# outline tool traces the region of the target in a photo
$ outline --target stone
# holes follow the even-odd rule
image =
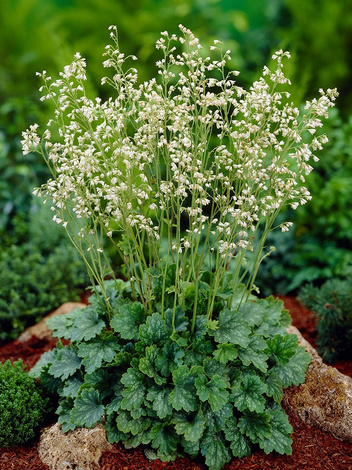
[[[38,447],[38,454],[43,463],[47,465],[50,470],[95,470],[99,468],[99,463],[102,453],[106,451],[112,450],[112,445],[107,441],[104,428],[100,425],[90,429],[78,428],[65,434],[62,433],[59,423],[48,428],[44,429],[41,435]]]
[[[308,424],[316,426],[323,430],[331,433],[334,437],[352,442],[352,379],[341,373],[335,368],[324,364],[321,358],[313,347],[305,340],[297,329],[291,326],[288,331],[298,336],[298,341],[307,351],[311,355],[312,359],[307,371],[305,382],[298,386],[292,386],[286,389],[284,393],[283,403],[293,413]]]
[[[17,340],[21,342],[25,342],[29,340],[33,336],[42,339],[50,340],[52,338],[52,334],[51,330],[47,327],[46,321],[53,316],[57,315],[66,314],[70,312],[75,308],[79,307],[84,309],[87,305],[82,303],[76,302],[68,302],[63,304],[57,309],[43,318],[40,322],[28,328],[19,336]]]

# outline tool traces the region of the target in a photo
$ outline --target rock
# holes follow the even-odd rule
[[[45,429],[42,433],[38,447],[38,454],[43,463],[47,464],[50,470],[95,470],[99,468],[99,461],[103,452],[112,450],[112,446],[108,443],[103,426],[99,425],[91,429],[79,428],[66,434],[62,433],[60,424],[56,423],[55,425]]]
[[[312,359],[307,371],[305,382],[298,386],[292,386],[285,390],[283,402],[293,413],[308,424],[316,426],[338,438],[352,442],[352,379],[339,372],[336,368],[325,365],[317,352],[302,336],[296,328],[290,327],[289,332],[298,335],[299,342],[310,354]]]
[[[79,307],[84,309],[87,305],[82,303],[76,302],[68,302],[63,304],[57,309],[43,318],[40,322],[28,328],[18,337],[18,341],[23,342],[27,342],[33,335],[40,339],[52,339],[52,333],[46,324],[47,319],[53,316],[62,314],[66,314],[70,312],[75,308]]]

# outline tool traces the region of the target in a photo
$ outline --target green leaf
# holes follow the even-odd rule
[[[152,440],[152,447],[158,450],[158,456],[165,458],[169,456],[172,461],[176,456],[177,444],[179,441],[178,437],[170,426],[165,426],[164,423],[155,423],[150,432],[150,436]]]
[[[72,377],[66,381],[65,387],[64,387],[61,395],[64,397],[69,397],[76,398],[80,388],[83,384],[83,380],[79,377]]]
[[[181,444],[183,448],[185,453],[192,459],[197,457],[199,453],[200,442],[199,441],[195,442],[185,440],[185,438],[183,437],[181,437]]]
[[[177,306],[173,315],[173,310],[169,309],[166,310],[164,316],[165,322],[167,327],[170,331],[170,332],[174,331],[181,332],[186,330],[189,322],[182,309],[180,306]]]
[[[283,385],[281,381],[278,377],[274,372],[271,372],[269,376],[266,378],[266,382],[267,390],[266,392],[267,396],[272,397],[276,402],[280,403],[282,399],[283,395]]]
[[[226,389],[229,385],[228,379],[224,377],[220,377],[219,375],[214,375],[210,381],[208,379],[205,374],[200,374],[195,381],[195,385],[197,390],[197,393],[201,401],[208,401],[213,411],[217,411],[221,409],[227,402],[229,398],[229,393]]]
[[[59,350],[56,357],[53,361],[48,370],[50,374],[57,378],[59,378],[63,381],[76,372],[76,370],[80,368],[81,364],[81,360],[74,349],[66,346],[64,348]]]
[[[116,421],[118,429],[122,432],[128,434],[130,431],[134,436],[143,431],[149,428],[151,423],[150,419],[143,417],[136,419],[132,417],[128,411],[120,411],[117,416]]]
[[[145,357],[142,357],[139,362],[139,370],[143,373],[149,377],[154,379],[154,380],[157,385],[161,385],[166,382],[166,378],[160,376],[156,369],[155,363],[160,354],[157,345],[153,345],[145,348]]]
[[[221,470],[226,463],[230,461],[231,455],[229,451],[220,438],[210,432],[208,432],[203,439],[200,446],[202,455],[205,456],[205,462],[209,469],[210,470]]]
[[[243,349],[239,349],[238,355],[241,360],[244,366],[248,367],[251,363],[258,369],[264,373],[267,371],[268,366],[266,361],[268,360],[268,355],[263,351],[267,348],[267,344],[265,340],[261,336],[257,335],[252,335],[250,341],[247,347]]]
[[[271,453],[274,450],[281,454],[285,454],[292,455],[292,448],[291,446],[293,441],[290,435],[293,433],[293,429],[289,422],[288,417],[284,410],[277,408],[272,410],[268,408],[267,412],[270,417],[270,423],[272,428],[272,432],[271,436],[265,438],[260,441],[259,445],[264,451],[267,454]]]
[[[186,365],[183,365],[177,369],[173,372],[173,382],[175,386],[174,390],[170,393],[170,401],[173,407],[178,411],[183,409],[187,412],[196,410],[197,405],[196,394],[196,390],[194,384],[194,376]]]
[[[183,413],[176,415],[172,422],[175,426],[175,429],[178,434],[183,435],[186,441],[197,442],[202,436],[206,426],[206,423],[204,417],[200,411],[194,416],[187,414]]]
[[[169,343],[164,346],[160,355],[156,358],[155,365],[156,369],[160,371],[160,373],[166,377],[168,377],[173,371],[181,366],[183,362],[184,351],[175,343]]]
[[[161,317],[159,313],[155,313],[152,315],[147,317],[146,323],[141,325],[139,329],[139,334],[141,342],[145,345],[148,346],[155,344],[163,346],[170,337],[170,333],[167,328],[165,322]]]
[[[222,364],[226,364],[230,361],[232,361],[238,357],[238,352],[236,348],[233,344],[225,343],[223,343],[218,345],[216,350],[213,353],[215,359]]]
[[[93,372],[97,369],[101,367],[103,361],[107,363],[111,363],[115,357],[115,353],[119,348],[119,346],[115,339],[112,335],[103,339],[99,337],[87,342],[83,342],[78,345],[78,355],[83,359],[82,363],[86,368],[87,373],[89,374]]]
[[[252,412],[254,413],[246,413],[239,419],[238,424],[239,428],[244,435],[248,436],[253,443],[257,443],[266,438],[270,437],[272,433],[272,430],[270,422],[270,417],[267,412],[258,413]]]
[[[91,388],[82,389],[82,393],[76,398],[71,414],[71,420],[80,427],[85,427],[89,428],[94,426],[98,422],[100,421],[103,416],[104,412],[104,408],[101,402],[99,395],[97,391]]]
[[[229,369],[224,365],[221,364],[214,359],[210,357],[207,357],[203,362],[204,372],[210,379],[213,375],[228,376]]]
[[[203,411],[206,422],[208,427],[210,431],[216,433],[224,430],[226,425],[227,421],[233,417],[233,405],[227,402],[219,411],[213,412],[209,404],[204,404]]]
[[[156,411],[157,415],[160,419],[164,419],[172,415],[172,406],[169,399],[170,391],[169,389],[158,387],[154,387],[149,390],[146,398],[152,403],[152,407],[154,411]]]
[[[44,369],[45,368],[53,363],[53,361],[57,358],[58,350],[57,348],[56,348],[43,353],[37,362],[34,367],[32,367],[28,374],[30,375],[28,376],[35,378],[39,378]]]
[[[91,339],[100,334],[105,325],[104,321],[99,318],[98,312],[91,307],[86,307],[83,311],[82,315],[76,319],[73,330],[72,329],[71,341],[80,341],[84,340],[87,341]]]
[[[58,338],[71,339],[72,330],[75,322],[83,313],[83,309],[80,307],[74,309],[70,312],[66,314],[58,315],[53,316],[47,320],[47,324],[49,328],[53,331],[53,336]]]
[[[121,441],[125,441],[129,437],[126,434],[118,430],[116,422],[116,414],[114,413],[109,415],[108,414],[105,426],[106,435],[108,442],[112,444],[114,443],[118,443]]]
[[[61,399],[60,404],[57,410],[59,424],[61,424],[63,433],[64,432],[66,432],[70,430],[74,430],[77,427],[76,424],[71,421],[71,413],[73,406],[73,401],[70,399]]]
[[[247,409],[251,411],[255,411],[259,413],[264,411],[266,402],[265,398],[262,394],[266,392],[267,388],[265,383],[263,383],[259,376],[247,374],[243,376],[242,382],[238,382],[232,387],[231,392],[232,390],[231,398],[239,411],[243,411]]]
[[[111,402],[106,405],[106,414],[109,415],[113,414],[118,411],[119,411],[121,407],[121,403],[122,397],[120,396],[115,396]]]
[[[194,338],[196,339],[200,339],[204,337],[206,335],[207,331],[207,325],[208,321],[207,316],[203,315],[197,315],[195,323]]]
[[[138,302],[134,302],[133,304],[117,303],[114,307],[114,315],[110,322],[110,327],[120,334],[123,339],[130,340],[139,340],[139,327],[144,321],[145,317],[145,313],[144,308],[142,303]]]
[[[151,439],[149,430],[144,430],[134,436],[129,435],[128,438],[124,439],[124,444],[125,448],[130,448],[130,447],[134,448],[139,446],[140,445],[147,445],[150,443]]]
[[[236,311],[232,311],[225,309],[220,312],[219,319],[219,328],[215,331],[214,336],[216,342],[221,343],[230,343],[241,346],[244,348],[249,344],[249,337],[251,330],[248,325],[248,324],[243,318],[241,313]]]
[[[296,353],[298,345],[297,335],[286,333],[288,334],[282,335],[276,335],[272,338],[268,339],[267,344],[267,353],[275,360],[276,364],[280,366],[288,362],[291,357]]]
[[[303,347],[298,346],[296,353],[292,356],[286,364],[280,365],[282,366],[277,365],[272,368],[272,372],[276,374],[281,381],[284,387],[290,386],[291,384],[298,385],[304,382],[305,378],[305,373],[311,360],[310,355],[305,351]]]
[[[146,388],[144,384],[144,376],[137,370],[133,368],[129,368],[126,373],[122,375],[121,382],[127,387],[122,391],[123,399],[121,405],[122,409],[131,410],[139,408],[144,401],[145,397]]]
[[[263,323],[266,315],[265,307],[259,303],[251,301],[246,302],[241,304],[239,309],[243,316],[250,326],[257,326]]]
[[[231,443],[230,446],[234,457],[241,458],[247,456],[251,454],[251,444],[248,438],[241,433],[238,427],[237,422],[235,418],[232,418],[227,424],[225,431],[225,438]]]

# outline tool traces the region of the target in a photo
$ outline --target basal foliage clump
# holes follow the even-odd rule
[[[297,337],[286,332],[290,318],[281,301],[273,298],[252,300],[227,307],[225,299],[230,295],[219,291],[216,296],[216,320],[209,320],[204,313],[197,316],[194,330],[191,334],[190,318],[181,307],[166,309],[163,316],[157,306],[161,299],[162,278],[153,273],[154,314],[146,315],[142,302],[133,300],[131,283],[109,281],[106,285],[113,314],[110,320],[101,305],[102,294],[96,294],[87,308],[75,310],[67,315],[54,317],[47,322],[57,338],[72,340],[70,346],[58,345],[56,349],[45,353],[30,374],[40,377],[43,385],[60,395],[58,414],[64,432],[80,427],[91,427],[103,420],[109,442],[124,442],[127,446],[150,445],[159,459],[168,461],[185,454],[192,457],[202,454],[209,469],[220,469],[233,457],[242,457],[250,454],[255,443],[266,452],[291,453],[292,428],[280,403],[283,395],[283,388],[303,381],[310,357],[297,343]],[[205,304],[211,292],[207,280],[212,273],[204,273],[201,297]],[[192,305],[194,292],[189,288],[184,292],[185,300]],[[175,281],[175,271],[170,268],[167,287],[171,287]]]
[[[4,364],[0,364],[0,447],[5,447],[18,445],[26,442],[32,439],[50,410],[49,401],[34,379],[29,376],[23,365],[22,359],[12,364],[9,359]]]
[[[64,431],[104,421],[109,441],[151,445],[162,460],[170,460],[181,454],[203,455],[210,470],[220,469],[232,456],[248,455],[254,443],[268,452],[290,453],[292,429],[280,404],[283,387],[302,382],[310,358],[284,330],[290,320],[279,301],[253,299],[251,294],[260,263],[273,249],[266,250],[265,241],[282,207],[289,204],[293,209],[311,199],[308,189],[296,183],[310,173],[315,154],[328,138],[314,135],[338,94],[334,89],[307,103],[304,115],[289,100],[288,81],[283,72],[283,61],[289,54],[279,50],[273,57],[276,67],[274,71],[265,66],[262,77],[247,91],[236,85],[237,72],[226,72],[230,51],[223,52],[220,42],[215,40],[208,57],[196,37],[181,25],[181,37],[163,32],[156,45],[162,56],[157,63],[158,77],[139,84],[137,69],[124,67],[127,59],[119,49],[116,28],[111,28],[112,45],[106,47],[104,66],[114,70],[113,76],[102,79],[113,87],[115,95],[106,101],[89,99],[85,91],[85,61],[78,53],[56,82],[43,73],[43,99],[53,99],[57,111],[40,138],[35,124],[23,134],[23,152],[37,151],[43,155],[54,176],[36,192],[51,197],[55,221],[62,225],[84,259],[93,284],[98,285],[90,307],[49,321],[57,337],[71,340],[70,346],[59,346],[44,356],[32,372],[60,396],[59,419]],[[124,280],[117,279],[104,251],[104,239],[109,238],[124,264]],[[280,229],[287,232],[291,223],[283,222]],[[303,134],[310,136],[308,142],[301,139]],[[107,273],[112,279],[104,283]]]

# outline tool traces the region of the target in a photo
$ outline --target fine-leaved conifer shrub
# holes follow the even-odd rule
[[[22,360],[12,363],[8,360],[3,364],[0,363],[0,447],[5,447],[18,445],[26,442],[34,438],[36,433],[50,410],[49,401],[39,387],[34,378],[30,377],[24,367]]]
[[[90,427],[103,421],[110,442],[123,442],[128,446],[149,445],[160,460],[173,460],[178,455],[203,456],[210,470],[220,470],[229,459],[251,454],[253,444],[268,452],[291,453],[292,430],[281,404],[283,387],[303,382],[310,356],[297,344],[297,338],[285,332],[290,319],[280,300],[255,298],[252,294],[260,261],[271,252],[264,243],[282,206],[305,204],[311,196],[306,188],[296,183],[311,172],[314,153],[327,141],[326,136],[314,136],[337,96],[336,90],[320,91],[320,97],[307,103],[304,115],[289,101],[289,81],[283,73],[283,61],[290,53],[279,51],[273,55],[274,71],[265,66],[262,77],[246,90],[235,85],[238,72],[226,72],[231,51],[223,51],[219,40],[206,52],[192,32],[180,25],[180,37],[163,32],[156,45],[161,54],[157,77],[139,84],[137,69],[126,65],[136,57],[125,57],[119,48],[116,27],[111,27],[112,44],[106,46],[104,66],[113,69],[113,75],[102,80],[114,90],[108,101],[88,97],[85,91],[86,62],[78,53],[55,82],[43,72],[43,99],[53,99],[57,111],[40,138],[36,124],[23,133],[23,151],[40,151],[52,171],[53,178],[36,191],[40,195],[48,195],[53,201],[54,219],[63,226],[85,260],[95,291],[89,307],[48,321],[57,338],[70,340],[70,347],[59,342],[57,348],[43,355],[31,373],[60,396],[58,415],[64,432],[79,426]],[[104,236],[113,243],[125,265],[125,279],[116,279],[104,252]],[[289,230],[290,222],[283,222],[279,228]],[[310,135],[309,143],[302,141],[302,134]],[[111,280],[103,282],[109,272]]]
[[[309,284],[303,287],[300,292],[299,300],[316,315],[318,337],[316,342],[318,351],[325,362],[332,363],[338,360],[349,360],[352,356],[352,295],[351,280],[343,280],[333,279],[326,282],[319,288]]]

